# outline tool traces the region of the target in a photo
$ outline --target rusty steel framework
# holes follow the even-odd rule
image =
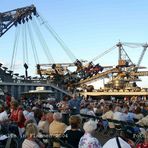
[[[12,26],[17,26],[18,24],[25,23],[25,21],[29,21],[27,20],[32,19],[32,14],[37,16],[38,15],[36,11],[36,7],[33,5],[25,7],[22,8],[19,8],[12,10],[6,12],[0,13],[0,37],[6,33]]]
[[[148,76],[148,71],[138,71],[142,60],[146,51],[148,47],[148,44],[126,43],[119,42],[114,46],[113,47],[117,47],[119,52],[118,62],[117,67],[108,69],[98,64],[95,65],[92,60],[86,65],[81,61],[77,59],[74,63],[63,63],[41,64],[37,64],[37,72],[42,78],[42,75],[46,75],[48,79],[52,78],[57,79],[57,82],[63,84],[68,86],[66,87],[72,87],[74,88],[79,87],[92,81],[95,81],[101,78],[105,78],[109,76],[110,75],[112,76],[110,81],[105,86],[105,88],[109,90],[112,89],[120,90],[121,89],[125,90],[127,88],[131,88],[135,87],[135,89],[137,88],[136,81],[140,80],[139,79],[139,76]],[[30,19],[32,19],[32,15],[39,16],[34,5],[30,6],[16,9],[1,13],[0,14],[0,37],[2,37],[12,26],[16,26],[20,24],[24,23]],[[134,46],[143,47],[143,49],[137,64],[133,63],[128,54],[124,49],[123,47],[126,46],[132,46],[130,45]],[[69,71],[67,67],[74,66],[76,67],[76,71],[72,72]],[[112,48],[101,54],[103,55],[113,49],[114,48]],[[8,69],[3,68],[1,73],[7,70]],[[11,77],[12,72],[10,71],[9,73]],[[27,71],[27,65],[25,65]],[[59,38],[58,42],[60,42],[61,43]],[[42,68],[43,66],[47,68]]]

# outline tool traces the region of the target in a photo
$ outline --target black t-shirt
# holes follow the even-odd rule
[[[67,130],[64,134],[66,137],[66,141],[67,139],[68,144],[72,145],[74,148],[78,148],[78,146],[80,139],[84,134],[84,132],[80,130]]]

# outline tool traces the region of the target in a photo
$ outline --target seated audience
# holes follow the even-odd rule
[[[81,137],[82,137],[84,133],[80,128],[80,124],[81,120],[79,116],[73,115],[69,118],[69,121],[71,128],[64,133],[64,134],[66,138],[66,140],[68,143],[69,144],[76,148],[78,148],[79,141]]]
[[[140,106],[138,106],[135,111],[135,119],[139,120],[143,118],[144,116],[141,111],[141,110]]]
[[[148,148],[148,130],[147,130],[144,135],[144,142],[142,143],[137,144],[136,147],[137,148]]]
[[[148,115],[142,118],[142,119],[137,122],[137,124],[141,125],[142,126],[148,126]]]
[[[101,146],[100,142],[96,138],[92,136],[93,132],[95,131],[97,127],[97,123],[95,121],[91,120],[88,121],[84,123],[83,128],[85,132],[85,133],[81,138],[79,142],[79,148],[101,148]]]
[[[62,136],[63,135],[65,130],[67,126],[65,123],[61,122],[62,118],[62,114],[58,112],[55,112],[53,115],[53,121],[50,123],[49,128],[49,132],[50,136],[54,136],[58,138]],[[60,148],[60,144],[58,142],[54,142],[53,145],[53,147],[57,147]]]
[[[41,109],[38,107],[34,106],[32,109],[32,112],[33,110],[35,120],[37,123],[38,125],[38,123],[41,119],[43,113]]]
[[[109,106],[109,110],[102,115],[102,119],[113,119],[113,114],[114,116],[113,109],[113,105],[111,103]],[[114,123],[112,122],[110,122],[108,123],[110,128],[114,128]]]
[[[37,126],[33,123],[28,123],[30,124],[27,124],[25,132],[26,138],[23,142],[22,144],[22,148],[44,148],[45,147],[43,143],[38,140],[36,136],[37,136],[38,132]]]
[[[122,119],[122,114],[120,106],[116,106],[114,110],[113,119],[116,120],[121,121]]]
[[[65,128],[66,130],[67,125],[66,124],[61,122],[62,118],[62,114],[58,112],[55,112],[53,115],[53,120],[50,125],[49,128],[49,133],[51,136],[55,136],[58,137],[62,135],[63,135]]]
[[[53,113],[52,112],[48,112],[46,115],[46,120],[48,121],[49,125],[50,125],[53,120]]]
[[[93,109],[93,105],[91,104],[90,104],[86,107],[88,108],[87,115],[95,116],[95,113]]]
[[[12,110],[10,115],[10,119],[13,123],[17,124],[19,132],[19,134],[21,137],[25,129],[24,127],[26,126],[24,125],[26,120],[24,115],[23,112],[22,108],[21,108],[16,100],[12,100],[10,104],[11,108],[11,110]]]
[[[23,112],[24,115],[26,120],[25,123],[26,124],[29,120],[33,120],[34,122],[34,124],[35,122],[37,126],[37,123],[34,117],[34,113],[32,109],[30,108],[32,107],[25,107],[24,111]]]
[[[41,133],[47,134],[49,131],[49,123],[46,117],[46,113],[43,113],[42,117],[41,118],[41,119],[38,124],[38,128]]]
[[[0,103],[0,122],[1,124],[6,122],[7,120],[8,122],[8,115],[6,111],[2,105]]]
[[[120,137],[115,137],[113,138],[108,140],[103,146],[103,148],[112,148],[110,147],[115,148],[131,148],[131,146],[125,141]]]

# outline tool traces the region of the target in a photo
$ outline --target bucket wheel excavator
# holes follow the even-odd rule
[[[86,88],[91,88],[86,85],[83,85],[93,81],[95,81],[101,78],[105,78],[105,77],[110,75],[111,76],[109,81],[107,82],[109,83],[104,84],[104,88],[100,90],[97,91],[121,92],[128,92],[128,91],[132,92],[141,91],[141,88],[137,86],[136,82],[141,80],[138,78],[141,76],[148,76],[148,71],[140,71],[138,70],[146,67],[140,67],[141,62],[148,47],[148,44],[127,43],[123,43],[119,42],[116,46],[118,48],[119,54],[118,65],[115,67],[111,69],[104,71],[86,79],[80,80],[76,85],[86,86],[84,88],[88,90],[86,91],[91,91]],[[142,47],[143,49],[140,56],[138,61],[137,64],[134,64],[123,47],[125,46],[135,47]],[[90,90],[92,91],[94,90],[92,89]]]
[[[108,53],[112,49],[117,48],[119,53],[118,62],[118,63],[115,67],[109,66],[102,66],[99,64],[93,64],[94,60],[91,61],[86,63],[77,59],[76,59],[74,63],[69,63],[49,64],[44,64],[40,66],[47,66],[51,68],[47,69],[40,69],[40,71],[43,75],[46,74],[50,76],[55,78],[55,74],[56,75],[60,76],[61,83],[65,85],[68,88],[79,88],[77,87],[84,89],[88,91],[93,91],[93,88],[89,83],[100,79],[109,78],[109,79],[108,83],[104,84],[104,86],[103,90],[106,91],[140,91],[140,89],[137,85],[136,82],[140,80],[138,76],[148,76],[148,71],[139,71],[139,69],[143,68],[145,68],[140,66],[141,63],[148,46],[148,44],[126,43],[122,43],[120,42],[117,44],[107,51],[106,51],[101,55],[104,55],[104,53]],[[143,49],[139,58],[137,64],[134,64],[127,53],[123,47],[125,47],[126,46],[131,46],[142,47]],[[70,72],[67,68],[71,66],[75,66],[76,70],[72,72]]]
[[[133,91],[133,90],[138,88],[139,89],[137,85],[136,86],[136,81],[138,81],[140,76],[148,76],[148,71],[139,71],[141,62],[148,47],[148,44],[128,43],[122,43],[120,42],[114,46],[110,49],[106,51],[102,54],[100,55],[104,55],[109,52],[116,47],[117,49],[118,47],[119,55],[118,62],[117,66],[113,68],[109,67],[108,71],[105,66],[101,66],[100,64],[93,64],[94,60],[96,60],[98,56],[86,64],[86,63],[80,60],[78,60],[65,44],[63,41],[54,30],[50,27],[48,29],[53,36],[64,50],[68,54],[72,61],[72,63],[63,63],[41,64],[37,64],[37,74],[39,74],[42,78],[42,75],[46,75],[50,79],[56,79],[63,84],[69,87],[69,86],[75,88],[85,86],[89,83],[97,80],[111,76],[109,82],[104,86],[104,90],[111,91],[117,90],[118,91],[123,90],[123,91],[128,89],[129,90]],[[16,26],[18,25],[29,21],[29,19],[32,19],[32,15],[39,16],[34,5],[33,5],[25,7],[16,9],[1,13],[0,14],[0,37],[2,37],[12,26]],[[137,64],[133,63],[126,51],[124,49],[125,46],[132,47],[142,47],[143,49],[139,58]],[[77,67],[75,71],[71,72],[68,68],[73,66]],[[26,77],[28,76],[27,72],[28,66],[25,62],[24,66],[26,69]]]

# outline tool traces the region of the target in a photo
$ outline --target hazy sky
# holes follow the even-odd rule
[[[10,0],[1,0],[0,12],[3,12],[18,8],[24,7],[33,4],[36,6],[37,10],[54,29],[57,33],[63,40],[69,48],[76,58],[90,61],[92,59],[96,56],[100,54],[113,46],[119,41],[123,42],[144,43],[148,42],[148,36],[147,38],[148,30],[148,10],[147,8],[148,4],[148,0],[81,0]],[[0,61],[10,66],[14,42],[14,37],[15,32],[13,27],[4,35],[0,39],[0,48],[1,54]],[[69,57],[52,37],[48,38],[50,32],[42,33],[47,40],[47,45],[49,46],[50,52],[55,62],[73,62]],[[116,65],[118,61],[118,50],[116,49],[96,61],[102,65]],[[137,63],[141,53],[142,48],[127,48],[127,52],[133,61],[133,62]],[[35,64],[33,56],[31,56],[31,50],[30,52],[29,63],[30,73],[35,73],[34,67],[35,70]],[[23,59],[21,47],[18,47],[19,52],[16,59],[16,62],[19,66],[23,64],[22,59]],[[48,63],[48,60],[44,58],[45,56],[43,52],[39,46],[40,49],[37,49],[39,53],[39,58],[42,63]],[[141,64],[143,66],[147,66],[148,60],[148,52],[146,52]],[[41,24],[40,30],[43,31]],[[145,81],[144,86],[146,85],[147,81]]]

